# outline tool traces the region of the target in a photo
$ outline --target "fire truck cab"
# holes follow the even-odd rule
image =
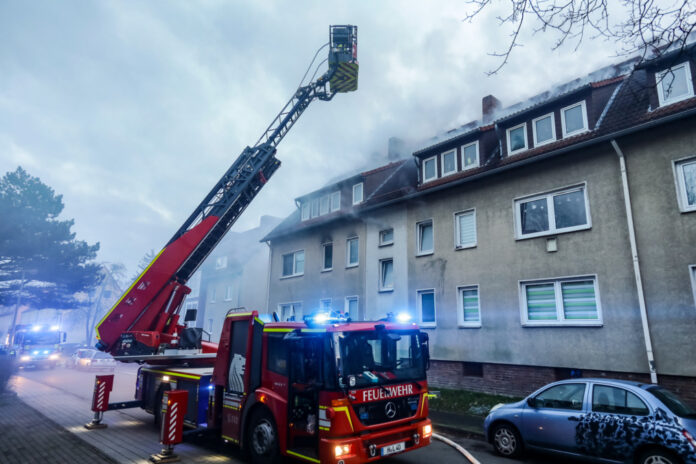
[[[432,429],[428,414],[428,395],[426,372],[429,363],[428,336],[414,324],[387,320],[371,322],[350,322],[321,316],[304,322],[263,322],[256,312],[228,312],[223,329],[212,375],[199,368],[158,370],[150,367],[140,368],[137,396],[144,400],[155,386],[169,388],[168,383],[177,382],[177,388],[190,388],[188,425],[215,429],[222,439],[243,446],[257,463],[274,463],[283,455],[314,463],[362,463],[429,445]],[[191,423],[207,409],[207,422]]]

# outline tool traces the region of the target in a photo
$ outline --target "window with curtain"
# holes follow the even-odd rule
[[[467,169],[474,168],[479,166],[478,141],[473,143],[469,144],[462,147],[463,169]]]
[[[481,323],[478,286],[466,286],[458,288],[459,298],[459,313],[458,315],[459,325],[463,327],[480,327]]]
[[[455,229],[456,233],[455,242],[457,248],[467,248],[476,246],[477,242],[476,221],[475,210],[471,210],[455,214],[456,225]]]
[[[538,282],[522,282],[521,291],[523,303],[523,324],[528,325],[564,324],[569,325],[601,325],[601,311],[597,294],[597,284],[594,277],[561,279]]]

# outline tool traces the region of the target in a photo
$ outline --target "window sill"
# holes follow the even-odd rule
[[[330,272],[334,269],[332,268],[328,268],[326,269],[322,269],[321,272],[322,273]]]
[[[547,231],[536,233],[524,235],[516,235],[516,241],[524,240],[529,239],[541,237],[553,236],[558,235],[580,231],[586,230],[590,230],[592,228],[591,223],[587,225],[579,226],[571,228],[559,230]]]
[[[564,133],[563,135],[563,139],[576,136],[590,131],[586,128],[583,129],[574,131],[575,132],[568,133]]]
[[[434,254],[434,251],[427,251],[429,252],[425,252],[417,253],[416,256],[417,257],[429,256]]]
[[[531,148],[526,147],[522,149],[518,149],[514,151],[508,151],[507,156],[515,156],[529,150]]]
[[[436,324],[432,323],[425,324],[423,323],[418,323],[418,327],[422,329],[436,329]]]
[[[437,175],[436,177],[429,178],[422,181],[422,184],[428,183],[434,181],[438,179]]]
[[[551,139],[540,142],[536,142],[536,140],[533,148],[543,147],[542,146],[548,145],[557,141],[557,139],[553,138]]]
[[[480,167],[479,163],[477,162],[478,163],[467,166],[463,167],[461,171],[469,171],[467,170],[475,169]]]
[[[477,243],[470,245],[465,245],[459,246],[459,245],[455,247],[455,251],[463,250],[468,249],[475,248],[477,247]]]
[[[393,241],[391,242],[385,243],[381,243],[377,246],[380,247],[384,247],[391,246],[395,243]]]
[[[659,108],[660,108],[672,105],[680,102],[694,97],[694,94],[687,94],[687,95],[666,101],[660,101]]]
[[[600,321],[575,321],[571,322],[565,321],[545,321],[543,322],[523,322],[522,325],[524,327],[586,327],[602,327],[604,322]]]
[[[357,264],[352,264],[346,265],[345,269],[355,268],[359,266],[359,263],[355,263]]]
[[[688,206],[690,207],[682,208],[680,206],[680,212],[684,214],[685,213],[692,213],[696,212],[696,206]]]
[[[281,275],[280,280],[290,279],[304,276],[304,273],[300,274],[295,274],[286,276],[282,276]]]
[[[463,329],[477,329],[482,327],[481,323],[477,323],[465,324],[460,323],[458,326],[458,328]]]
[[[395,290],[392,288],[382,288],[378,290],[378,293],[391,293]]]
[[[443,178],[457,174],[458,170],[455,170],[450,172],[444,173],[439,177],[442,178]]]

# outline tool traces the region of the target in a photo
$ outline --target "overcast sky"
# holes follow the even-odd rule
[[[161,248],[246,145],[253,144],[293,92],[317,48],[328,40],[328,24],[357,24],[359,28],[359,91],[337,96],[332,102],[314,102],[281,144],[277,154],[283,165],[234,227],[237,231],[255,226],[262,214],[285,216],[294,208],[293,199],[348,171],[382,162],[373,154],[386,155],[387,138],[394,135],[418,141],[480,117],[482,96],[493,93],[507,106],[617,60],[612,43],[588,42],[575,52],[571,46],[552,53],[552,36],[524,37],[512,60],[496,77],[484,74],[499,63],[487,53],[506,48],[509,30],[498,27],[494,9],[473,23],[461,21],[465,14],[461,1],[308,2],[304,1],[183,1],[115,2],[109,1],[0,1],[0,176],[20,165],[65,196],[64,218],[74,218],[77,238],[101,243],[100,260],[124,263],[132,274],[143,253]]]

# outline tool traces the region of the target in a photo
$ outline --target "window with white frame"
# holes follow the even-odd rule
[[[462,146],[463,170],[470,169],[475,168],[479,166],[479,145],[477,141],[470,144]]]
[[[458,305],[459,309],[458,314],[458,322],[460,327],[481,327],[480,307],[478,286],[474,285],[475,286],[463,286],[458,288]]]
[[[325,312],[330,312],[332,309],[332,299],[330,298],[326,298],[324,299],[320,299],[319,302],[319,307],[320,311]]]
[[[518,239],[527,238],[586,229],[591,227],[586,187],[584,185],[516,200],[515,201],[516,235]]]
[[[417,223],[417,255],[423,255],[432,254],[434,251],[433,220],[428,220]]]
[[[232,299],[233,294],[233,290],[232,286],[226,286],[225,298],[225,301],[231,301]]]
[[[379,236],[379,245],[381,246],[392,245],[394,242],[394,232],[393,228],[388,228],[390,229],[385,229],[380,231]]]
[[[320,209],[319,214],[322,215],[328,214],[330,209],[330,199],[328,195],[325,195],[320,198]]]
[[[359,265],[359,237],[353,237],[348,239],[347,238],[346,253],[346,267],[353,267]]]
[[[556,140],[554,115],[551,113],[537,118],[532,121],[534,145],[538,146],[550,143]]]
[[[345,298],[345,302],[344,311],[353,322],[359,320],[358,307],[358,296],[349,296]]]
[[[215,265],[215,269],[218,270],[223,269],[227,267],[227,256],[221,256],[216,258]]]
[[[565,137],[581,133],[587,131],[588,129],[587,115],[585,101],[582,101],[561,109],[561,118],[563,134],[563,137]]]
[[[320,199],[316,198],[312,200],[311,205],[311,216],[312,218],[320,216],[319,215],[319,200]]]
[[[353,184],[352,191],[352,197],[353,195],[352,204],[356,205],[363,202],[363,183],[361,182],[354,185]]]
[[[682,160],[675,163],[675,172],[679,204],[681,210],[685,212],[690,211],[696,211],[696,158],[691,158],[686,160]]]
[[[527,149],[527,135],[526,122],[517,126],[507,129],[507,134],[508,154],[512,154],[523,151]]]
[[[333,260],[333,243],[326,243],[322,245],[323,264],[322,267],[322,271],[328,271],[332,270]]]
[[[455,246],[459,249],[474,247],[477,245],[476,219],[475,210],[471,210],[462,212],[455,214]]]
[[[301,250],[282,255],[282,277],[298,276],[304,274],[304,269],[305,259],[304,250]]]
[[[423,182],[427,182],[433,180],[437,178],[436,157],[431,157],[423,161]]]
[[[421,290],[417,292],[417,304],[421,327],[436,327],[436,317],[435,296],[433,288],[426,290]]]
[[[567,278],[525,282],[520,282],[520,295],[522,311],[522,325],[602,325],[602,318],[599,295],[596,277],[592,276]]]
[[[441,155],[442,176],[450,175],[457,171],[457,152],[455,148],[451,150],[446,152]]]
[[[338,211],[340,208],[340,191],[335,191],[337,192],[333,192],[330,196],[330,211],[333,212]]]
[[[380,267],[380,291],[389,291],[393,290],[394,286],[393,273],[394,269],[393,264],[393,258],[383,259],[379,261]]]
[[[685,62],[660,72],[656,73],[657,88],[660,106],[671,104],[694,96],[693,82],[691,78],[691,72],[689,63]]]
[[[282,303],[278,305],[278,314],[280,321],[298,321],[302,320],[302,302],[292,302],[290,303]]]

